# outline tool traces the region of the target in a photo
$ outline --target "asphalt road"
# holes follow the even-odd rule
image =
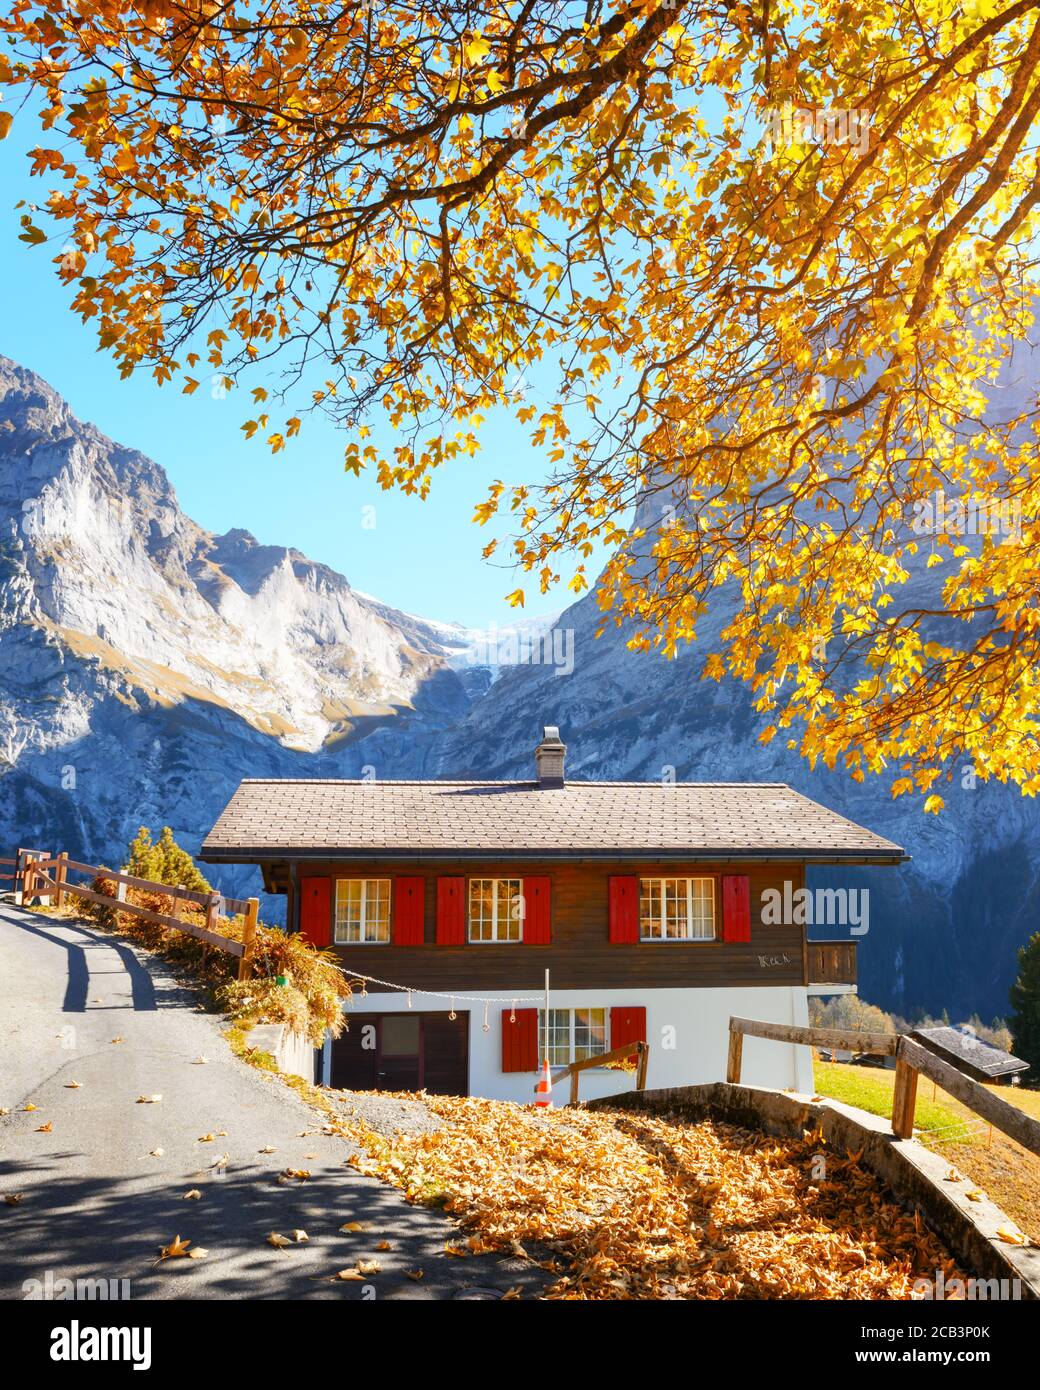
[[[56,1280],[116,1281],[109,1289],[131,1299],[232,1297],[246,1299],[442,1299],[494,1297],[515,1286],[536,1297],[547,1276],[528,1262],[486,1256],[462,1259],[443,1254],[458,1229],[444,1213],[411,1207],[392,1189],[343,1165],[349,1149],[343,1139],[320,1134],[322,1119],[281,1082],[238,1060],[220,1035],[221,1020],[205,1012],[161,962],[109,933],[0,905],[0,1106],[10,1112],[0,1117],[0,1298],[12,1300],[67,1287]],[[159,1251],[178,1235],[209,1252],[203,1258],[158,1260]],[[359,1260],[379,1262],[380,1270],[355,1283],[333,1278]],[[266,1243],[270,1232],[288,1235],[304,1229],[310,1239],[281,1251]],[[278,1183],[286,1168],[308,1170],[309,1180]],[[347,1222],[363,1222],[364,1230],[345,1234],[338,1229]]]

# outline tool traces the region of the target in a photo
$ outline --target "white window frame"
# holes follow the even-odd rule
[[[641,942],[656,943],[697,943],[717,940],[718,925],[716,879],[711,876],[664,875],[660,876],[641,876],[639,882],[639,929]],[[696,923],[694,884],[705,883],[710,884],[711,922],[711,931],[709,935],[690,934],[672,937],[665,934],[667,919],[665,908],[665,884],[686,884],[686,922],[689,929]],[[648,935],[645,931],[643,910],[644,884],[657,884],[660,913],[656,921],[657,931]]]
[[[481,945],[506,944],[517,944],[523,941],[523,879],[510,877],[482,877],[476,876],[467,880],[467,939],[470,944]],[[491,937],[474,936],[473,897],[473,884],[492,884],[491,899]],[[516,936],[511,936],[500,932],[500,897],[499,888],[501,884],[517,884],[516,893],[509,894],[508,900],[510,905],[509,917],[503,925],[507,931],[510,924],[515,923]],[[519,903],[519,913],[513,915],[513,903]]]
[[[392,939],[392,881],[388,878],[340,878],[335,880],[335,895],[333,907],[333,944],[346,946],[389,945]],[[357,883],[361,884],[360,907],[361,911],[360,934],[357,940],[340,935],[340,887]],[[385,900],[386,906],[385,936],[369,935],[370,929],[375,931],[375,924],[370,925],[368,918],[368,892],[370,884],[386,884]]]
[[[606,1006],[577,1006],[560,1008],[550,1005],[550,1013],[566,1013],[568,1017],[568,1029],[567,1060],[563,1061],[550,1057],[550,1066],[568,1066],[581,1059],[577,1058],[576,1032],[578,1012],[599,1013],[603,1014],[603,1051],[589,1053],[590,1058],[610,1053],[610,1009]],[[539,1066],[546,1055],[546,1013],[543,1007],[538,1009],[538,1054]]]

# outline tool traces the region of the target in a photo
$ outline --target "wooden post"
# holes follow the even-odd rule
[[[16,866],[15,893],[16,906],[25,907],[25,891],[26,851],[19,846],[16,853],[17,862]]]
[[[740,1084],[742,1063],[743,1033],[730,1028],[727,1068],[727,1084]]]
[[[896,1136],[901,1139],[911,1138],[913,1133],[918,1078],[919,1072],[901,1057],[897,1055],[893,1096],[892,1128]]]
[[[252,972],[252,961],[256,934],[259,903],[257,898],[249,898],[247,902],[243,935],[244,952],[240,960],[238,978],[240,982],[250,979]]]
[[[577,1104],[579,1096],[579,1077],[580,1073],[577,1071],[572,1071],[570,1075],[570,1104]]]
[[[646,1087],[646,1083],[649,1053],[649,1047],[645,1042],[639,1045],[635,1087],[637,1091],[643,1091]]]
[[[20,905],[27,907],[34,895],[35,883],[34,856],[30,853],[26,853],[24,859],[22,882],[22,900]]]
[[[61,910],[65,901],[64,885],[66,881],[68,852],[60,852],[57,857],[58,863],[55,870],[55,881],[58,886],[55,893],[55,906],[57,910]]]
[[[205,930],[216,933],[218,928],[219,910],[221,895],[214,891],[210,896],[206,907]],[[202,961],[204,968],[208,963],[211,951],[211,946],[209,942],[204,942],[202,946]]]

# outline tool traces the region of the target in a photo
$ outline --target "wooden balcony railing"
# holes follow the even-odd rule
[[[857,942],[847,939],[834,941],[808,941],[807,946],[807,985],[855,985],[857,981]]]

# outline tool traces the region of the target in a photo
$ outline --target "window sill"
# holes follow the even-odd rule
[[[719,937],[715,936],[710,938],[676,938],[640,937],[637,944],[646,945],[700,945],[721,944]]]

